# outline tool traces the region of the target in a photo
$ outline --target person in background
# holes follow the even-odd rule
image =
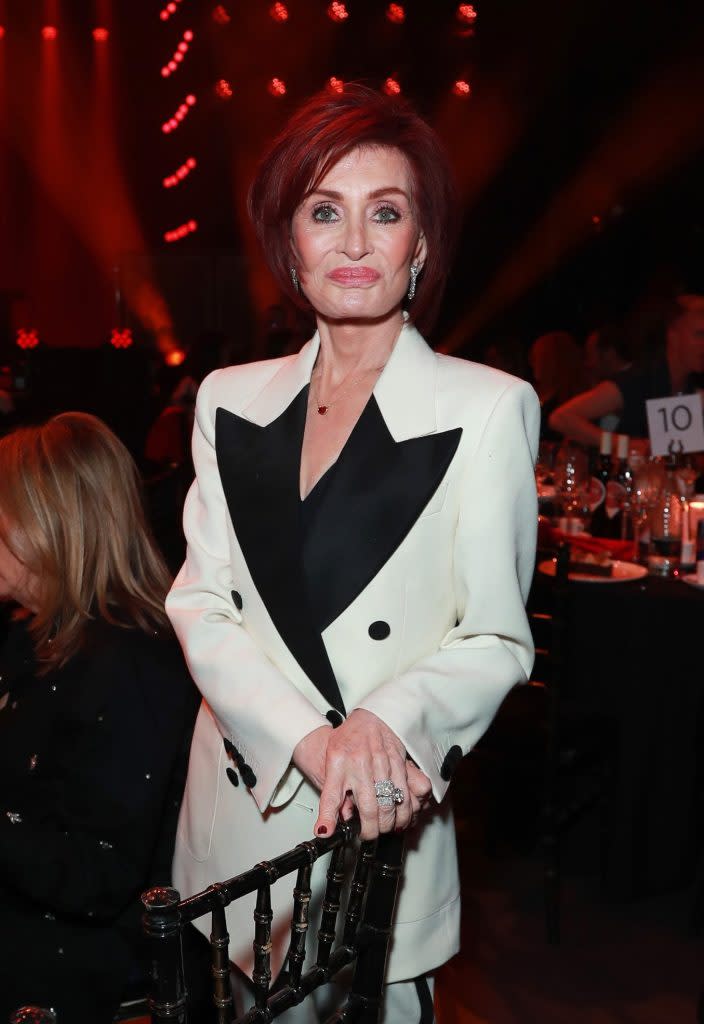
[[[53,1007],[59,1024],[109,1024],[128,981],[139,974],[140,894],[153,884],[169,884],[176,824],[198,698],[162,606],[171,580],[145,525],[136,468],[126,449],[102,421],[84,413],[64,413],[39,426],[15,431],[0,440],[0,600],[16,605],[0,647],[0,924],[4,947],[0,961],[0,1021],[23,1004]]]
[[[553,331],[537,338],[531,347],[529,354],[529,360],[541,408],[541,440],[559,440],[559,436],[549,424],[549,419],[553,410],[579,392],[582,380],[582,355],[580,349],[572,335],[565,331]]]
[[[629,340],[625,331],[616,325],[607,324],[594,330],[587,336],[584,349],[584,368],[591,385],[595,386],[603,380],[608,380],[629,369],[632,365]],[[600,418],[599,425],[602,430],[613,431],[617,429],[620,416],[614,412]]]
[[[601,430],[598,420],[610,414],[619,415],[618,430],[634,439],[648,439],[646,400],[694,391],[698,385],[697,375],[704,373],[704,295],[680,295],[670,305],[663,316],[664,352],[660,359],[646,365],[636,365],[619,373],[612,380],[606,380],[557,407],[550,416],[550,428],[558,434],[590,446],[599,445]]]
[[[632,364],[630,345],[626,332],[617,325],[607,324],[594,330],[587,336],[584,348],[584,367],[588,379],[594,386],[603,380],[613,379],[617,375],[629,369]]]

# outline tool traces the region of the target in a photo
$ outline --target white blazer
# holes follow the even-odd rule
[[[309,381],[320,344],[317,334],[294,356],[215,371],[204,381],[198,396],[193,442],[196,477],[183,512],[188,554],[167,600],[167,610],[204,699],[196,726],[174,860],[174,883],[185,897],[312,837],[318,795],[290,762],[300,738],[355,708],[367,708],[387,723],[431,781],[437,805],[409,837],[386,980],[408,979],[437,967],[457,951],[459,939],[459,886],[452,814],[445,796],[454,767],[481,737],[508,691],[531,673],[533,646],[524,607],[534,566],[537,508],[533,469],[539,435],[539,403],[530,385],[499,371],[433,352],[414,328],[406,325],[342,454],[303,544],[300,525],[299,467]],[[253,897],[228,909],[232,958],[245,970],[251,968]],[[280,968],[288,935],[292,882],[273,885],[274,933],[273,970]]]

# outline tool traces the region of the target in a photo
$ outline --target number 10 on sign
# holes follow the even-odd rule
[[[650,440],[652,454],[661,456],[671,453],[704,451],[704,420],[701,397],[699,393],[650,400],[646,401]]]

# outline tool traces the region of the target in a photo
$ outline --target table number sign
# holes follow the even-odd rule
[[[671,453],[687,453],[704,451],[704,421],[701,394],[695,393],[647,400],[646,404],[652,455],[661,456]]]

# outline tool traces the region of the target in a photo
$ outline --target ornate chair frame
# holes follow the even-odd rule
[[[377,842],[361,842],[350,887],[341,943],[333,951],[340,900],[345,878],[345,853],[359,832],[358,820],[340,824],[331,837],[308,841],[225,882],[215,883],[200,893],[182,901],[176,889],[157,887],[142,896],[145,912],[142,925],[150,947],[152,989],[150,1003],[153,1022],[188,1022],[188,999],[181,955],[181,932],[186,924],[209,913],[212,919],[211,945],[214,998],[218,1024],[266,1024],[306,998],[312,991],[331,980],[344,967],[356,961],[352,990],[345,1005],[333,1016],[331,1021],[370,1024],[378,1021],[395,900],[402,868],[403,835],[393,833],[381,836]],[[231,902],[257,891],[254,915],[254,1006],[236,1019],[230,976],[229,941],[225,909]],[[286,971],[271,988],[271,885],[297,870]],[[322,909],[315,964],[303,972],[311,895],[311,875],[314,862],[327,853],[331,855]]]

